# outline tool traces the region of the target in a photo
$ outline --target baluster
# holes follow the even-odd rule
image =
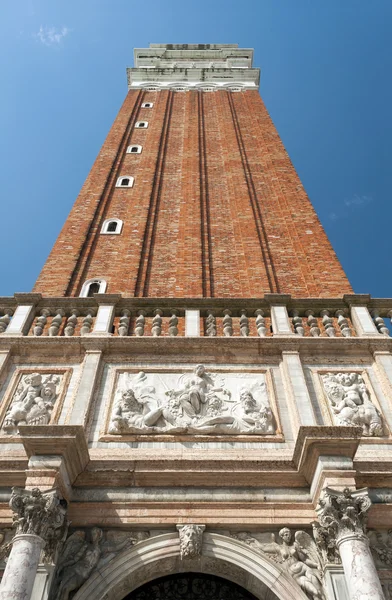
[[[224,336],[229,337],[233,335],[232,319],[230,310],[227,309],[223,311],[224,316],[223,319],[223,328]]]
[[[83,321],[81,329],[81,335],[85,335],[89,333],[90,333],[93,322],[93,309],[88,309],[87,314],[83,320]]]
[[[322,317],[322,322],[325,329],[326,334],[330,337],[334,337],[336,336],[336,332],[333,324],[333,320],[330,316],[328,310],[323,310],[319,313]]]
[[[163,312],[159,309],[155,309],[154,314],[155,312],[155,315],[152,322],[152,334],[155,338],[156,337],[161,335],[162,325],[162,316]]]
[[[318,323],[317,319],[314,315],[314,311],[312,310],[308,310],[307,312],[306,310],[307,321],[310,328],[310,332],[311,336],[316,337],[320,336],[320,328],[318,327]]]
[[[256,319],[256,326],[258,334],[261,337],[265,337],[267,329],[265,325],[264,313],[262,309],[258,309],[255,311]]]
[[[382,334],[388,336],[390,335],[389,330],[385,323],[383,318],[379,316],[379,311],[375,310],[371,312],[376,326],[380,334]]]
[[[12,311],[8,310],[0,319],[0,334],[4,332],[8,326],[10,322],[12,314],[13,314]]]
[[[215,337],[217,332],[216,327],[216,320],[214,314],[212,310],[208,310],[207,312],[206,325],[206,330],[207,336],[211,337]]]
[[[247,316],[246,310],[241,310],[240,325],[240,331],[242,336],[247,337],[249,336],[249,320]]]
[[[392,310],[390,310],[387,314],[386,316],[390,319],[391,325],[392,323]]]
[[[292,322],[293,322],[294,329],[296,334],[302,337],[303,336],[305,331],[303,325],[302,317],[299,316],[299,312],[295,309],[292,314],[293,314]]]
[[[64,332],[65,336],[69,337],[74,335],[75,329],[78,321],[79,311],[75,309],[71,309],[71,316],[67,319],[66,328],[65,326]]]
[[[57,336],[62,323],[62,320],[65,313],[62,309],[58,309],[55,315],[52,320],[51,324],[48,331],[49,336]]]
[[[46,309],[43,309],[40,314],[40,315],[37,319],[36,324],[33,330],[34,336],[41,336],[43,332],[45,326],[47,322],[47,318],[50,314],[50,311]]]
[[[131,313],[129,310],[125,309],[121,312],[121,315],[119,320],[118,331],[118,335],[121,336],[126,336],[128,333],[129,329],[129,325]]]
[[[144,335],[145,319],[146,311],[142,310],[138,311],[138,317],[136,318],[135,329],[135,335],[140,337]]]
[[[171,316],[169,320],[169,336],[173,337],[177,336],[178,332],[178,319],[177,314],[178,316],[178,311],[173,309],[171,311]]]
[[[344,310],[340,309],[335,313],[338,318],[338,324],[341,330],[342,335],[345,337],[351,337],[351,332],[347,318],[344,315]]]

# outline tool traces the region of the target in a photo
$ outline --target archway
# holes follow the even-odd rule
[[[181,560],[179,538],[178,533],[173,532],[149,538],[122,552],[107,564],[102,567],[91,576],[74,596],[73,600],[123,600],[135,590],[153,580],[178,573],[192,573],[214,575],[236,584],[252,595],[257,600],[308,600],[296,582],[280,566],[237,539],[214,533],[204,533],[201,555],[193,559]]]
[[[153,580],[131,592],[124,600],[230,600],[256,600],[255,596],[237,584],[217,576],[198,573],[178,573],[176,574],[167,576]]]

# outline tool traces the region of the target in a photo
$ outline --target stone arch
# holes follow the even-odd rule
[[[75,595],[73,600],[122,600],[126,595],[147,582],[170,573],[191,572],[208,573],[222,577],[241,586],[260,600],[308,600],[296,582],[278,565],[238,540],[214,533],[204,533],[201,556],[194,559],[180,560],[179,533],[166,533],[140,542],[131,548],[122,552],[107,564],[103,566],[92,575]]]

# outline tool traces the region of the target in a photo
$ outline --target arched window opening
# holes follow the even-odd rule
[[[99,293],[100,285],[100,283],[98,282],[93,282],[95,283],[91,283],[88,288],[87,297],[94,297],[92,296],[96,293]]]
[[[138,121],[137,123],[136,121],[135,127],[138,128],[147,128],[148,126],[148,122],[144,121]]]
[[[117,187],[132,187],[134,182],[134,178],[130,176],[120,176],[117,181],[116,186]]]
[[[94,278],[95,279],[90,279],[86,281],[83,285],[80,295],[80,297],[93,297],[94,294],[98,293],[103,294],[106,290],[107,284],[106,280],[102,279]]]
[[[117,222],[113,221],[112,221],[108,224],[107,229],[107,231],[110,232],[114,232],[116,231],[118,226]]]
[[[142,108],[151,108],[153,107],[153,103],[149,102],[146,102],[142,104]]]
[[[140,145],[132,145],[127,147],[127,153],[141,153],[142,149],[142,146]]]
[[[105,220],[102,226],[101,231],[102,234],[114,234],[119,235],[121,232],[123,224],[123,221],[119,219],[114,218],[110,218]]]

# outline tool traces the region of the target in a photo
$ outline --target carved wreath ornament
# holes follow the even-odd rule
[[[197,365],[191,373],[179,375],[140,372],[132,377],[125,373],[121,377],[116,393],[108,430],[110,434],[147,433],[239,434],[252,434],[273,435],[276,431],[276,424],[269,403],[264,375],[256,375],[252,378],[208,373],[203,365]]]

